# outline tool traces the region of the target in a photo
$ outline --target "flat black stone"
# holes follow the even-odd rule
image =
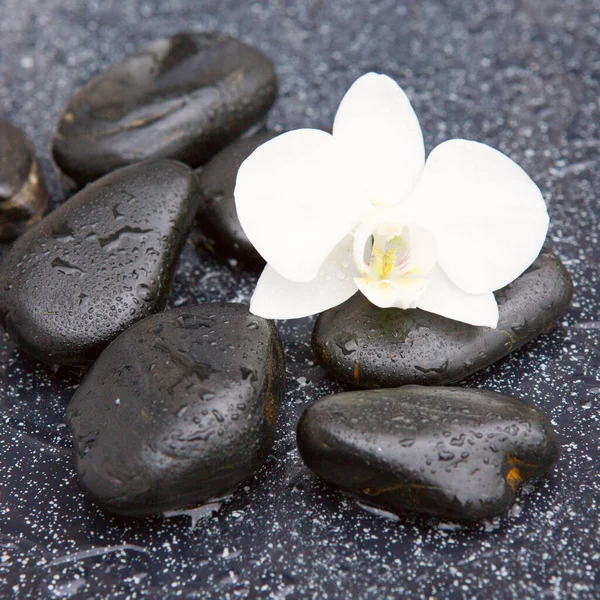
[[[344,303],[321,314],[315,325],[312,342],[319,363],[340,380],[361,388],[395,387],[410,384],[443,385],[456,382],[492,364],[541,334],[552,329],[557,320],[567,311],[572,297],[573,286],[569,273],[556,255],[544,249],[531,267],[511,284],[495,293],[500,313],[498,328],[476,327],[417,309],[406,310],[378,308],[359,293]]]
[[[213,253],[228,257],[233,257],[247,264],[262,266],[266,262],[248,239],[238,219],[234,196],[237,173],[243,161],[258,147],[276,136],[274,133],[262,133],[254,136],[238,140],[220,152],[204,167],[199,172],[201,196],[198,212],[197,224],[204,237],[199,240],[203,246]]]
[[[22,234],[31,225],[41,219],[48,205],[48,194],[31,144],[22,131],[8,121],[0,118],[0,242],[10,241]]]
[[[541,409],[519,399],[489,391],[445,387],[407,386],[399,389],[348,392],[321,399],[306,410],[298,425],[298,447],[305,463],[321,478],[352,493],[367,503],[397,512],[419,513],[448,519],[475,520],[503,515],[513,504],[522,482],[543,476],[558,458],[559,444],[550,422]]]
[[[272,62],[259,51],[228,36],[215,32],[205,33],[180,33],[171,37],[157,40],[125,58],[94,78],[71,99],[59,123],[53,145],[54,158],[62,170],[80,184],[91,181],[115,169],[144,159],[163,157],[177,159],[196,168],[266,115],[277,95],[277,81]]]
[[[178,309],[147,318],[126,331],[108,347],[91,369],[68,406],[67,420],[73,434],[79,482],[87,494],[106,509],[120,514],[141,516],[193,507],[232,491],[262,465],[272,446],[285,377],[283,350],[276,330],[271,322],[251,315],[244,304],[206,304]]]
[[[164,308],[174,270],[196,210],[197,182],[195,174],[189,167],[172,160],[154,160],[125,168],[110,174],[85,188],[20,237],[0,264],[0,321],[17,345],[35,358],[51,363],[80,365],[90,363],[122,331],[137,321]]]

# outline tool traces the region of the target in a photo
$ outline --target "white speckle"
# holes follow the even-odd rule
[[[20,65],[25,69],[29,69],[33,68],[34,64],[34,59],[30,56],[23,56],[20,60]]]

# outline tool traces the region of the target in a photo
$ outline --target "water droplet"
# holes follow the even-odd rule
[[[181,314],[177,319],[178,326],[184,329],[197,330],[195,329],[207,328],[211,327],[213,323],[206,319],[201,318],[197,316],[188,314]]]
[[[341,349],[343,356],[349,356],[355,353],[358,349],[358,345],[357,340],[353,337],[348,339],[344,339],[340,342],[336,342],[336,345]]]
[[[52,267],[57,269],[60,272],[66,275],[83,275],[84,271],[75,265],[71,264],[64,260],[58,257],[56,257],[51,264]]]
[[[99,243],[102,248],[107,251],[110,252],[117,249],[125,239],[145,239],[146,234],[152,233],[153,229],[143,229],[135,227],[125,226],[114,233],[103,238],[99,238]]]
[[[441,357],[428,362],[423,365],[415,365],[414,367],[416,370],[426,374],[427,373],[436,372],[434,373],[442,374],[446,372],[448,367],[449,362],[447,358]]]
[[[154,292],[150,289],[148,285],[142,283],[137,285],[136,290],[136,296],[140,299],[145,302],[151,302],[155,295]]]
[[[437,445],[439,459],[443,461],[447,461],[451,460],[455,458],[455,454],[447,449],[445,448],[444,443],[440,441]]]
[[[250,382],[254,382],[258,379],[256,374],[255,371],[247,367],[241,365],[240,370],[242,377],[243,380],[249,380]]]

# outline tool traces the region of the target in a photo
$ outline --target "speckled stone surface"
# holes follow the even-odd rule
[[[224,598],[305,599],[483,598],[493,589],[495,598],[593,599],[600,584],[600,455],[598,444],[600,400],[599,231],[600,65],[600,0],[467,0],[451,3],[440,0],[359,2],[205,0],[202,4],[183,1],[4,0],[0,31],[0,111],[31,137],[55,203],[67,194],[50,159],[51,133],[68,98],[89,78],[141,44],[183,29],[220,29],[258,47],[275,61],[281,93],[267,125],[275,132],[303,126],[330,127],[341,96],[357,76],[372,69],[390,74],[405,86],[423,126],[427,148],[456,135],[486,142],[509,154],[533,176],[549,200],[551,243],[573,275],[576,291],[572,308],[555,329],[461,385],[482,387],[528,399],[548,412],[562,442],[562,457],[543,487],[513,508],[507,520],[485,523],[479,532],[468,532],[449,522],[433,528],[411,520],[394,520],[373,514],[319,483],[303,465],[295,447],[295,426],[304,408],[317,397],[346,390],[314,365],[309,343],[313,320],[280,325],[287,357],[288,379],[273,453],[257,476],[217,512],[193,525],[189,515],[140,523],[110,517],[85,501],[77,488],[69,433],[63,421],[65,408],[82,375],[68,369],[52,370],[33,362],[2,337],[0,348],[0,491],[0,597]],[[174,281],[171,307],[199,301],[247,301],[256,275],[197,254],[189,242]]]

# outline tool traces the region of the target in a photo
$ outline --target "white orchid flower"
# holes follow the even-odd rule
[[[370,73],[359,78],[346,93],[337,112],[332,134],[308,128],[287,132],[259,147],[239,168],[235,192],[238,217],[248,237],[267,263],[251,300],[250,312],[266,318],[283,319],[304,317],[339,305],[359,290],[378,307],[417,308],[470,324],[497,327],[498,307],[493,292],[512,282],[537,258],[545,239],[549,221],[545,203],[538,187],[518,165],[502,153],[486,145],[459,139],[446,141],[433,150],[425,163],[423,138],[418,120],[404,91],[388,76]]]

